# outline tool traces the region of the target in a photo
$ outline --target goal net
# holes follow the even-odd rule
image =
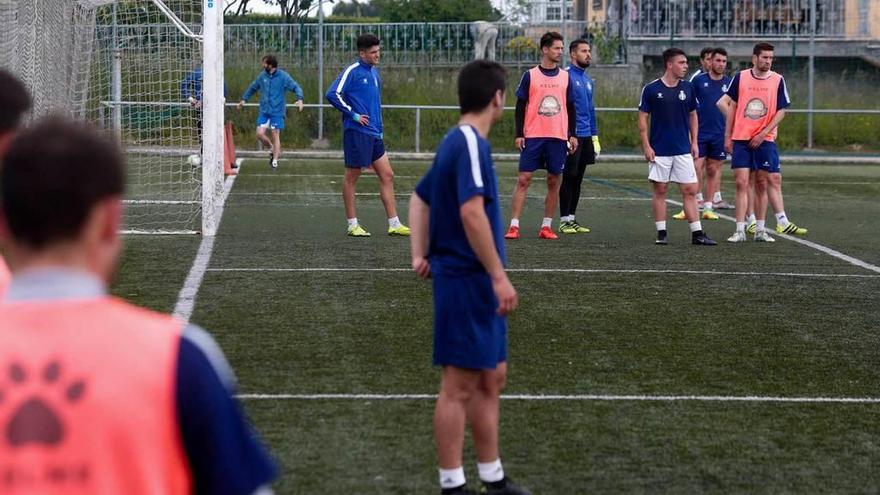
[[[128,174],[125,227],[128,232],[186,233],[203,231],[203,167],[213,166],[203,159],[201,142],[203,117],[201,68],[203,55],[201,38],[203,2],[221,4],[212,0],[0,0],[0,63],[22,79],[32,94],[34,103],[32,120],[51,113],[65,113],[75,118],[88,120],[117,138],[125,150]],[[222,189],[222,172],[216,172],[206,186],[211,194]]]

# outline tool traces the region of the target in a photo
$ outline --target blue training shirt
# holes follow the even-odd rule
[[[342,113],[343,129],[356,131],[379,137],[383,136],[383,128],[381,104],[381,79],[377,68],[359,59],[347,67],[331,84],[325,96],[329,103]],[[369,119],[369,124],[365,126],[358,122],[360,115],[367,115]]]
[[[474,128],[468,125],[460,125],[450,130],[445,136],[438,148],[432,166],[416,186],[415,193],[430,206],[429,235],[429,250],[428,255],[433,273],[443,275],[462,275],[486,271],[471,247],[466,235],[460,213],[460,206],[476,195],[482,195],[497,251],[502,263],[506,265],[506,256],[503,236],[504,232],[498,195],[498,186],[489,142],[480,136]]]
[[[671,156],[689,154],[691,149],[689,130],[689,124],[690,112],[697,110],[697,103],[694,94],[693,86],[690,82],[682,80],[674,87],[667,87],[660,78],[648,83],[643,89],[639,106],[640,111],[650,114],[650,126],[649,141],[657,156]]]
[[[203,83],[203,67],[197,67],[186,76],[181,84],[181,93],[184,99],[188,99],[191,97],[198,101],[202,101]],[[224,81],[224,97],[228,96],[228,87]]]
[[[589,137],[598,135],[595,107],[593,98],[594,82],[587,73],[586,70],[576,65],[570,65],[566,70],[569,72],[571,85],[573,87],[575,108],[576,112],[576,124],[575,135],[578,137]]]
[[[698,104],[698,115],[699,123],[698,142],[702,143],[720,140],[724,138],[726,120],[724,116],[715,104],[723,96],[730,86],[731,78],[724,74],[720,80],[713,80],[708,73],[701,73],[692,80],[694,91]]]
[[[781,75],[781,79],[777,96],[777,111],[789,107],[791,102],[784,79]],[[732,101],[737,102],[738,100],[738,89],[740,82],[740,73],[738,72],[733,78],[726,93],[730,97]],[[754,77],[754,72],[751,73]]]
[[[270,74],[264,70],[257,77],[246,90],[241,99],[246,101],[258,91],[260,92],[259,109],[261,113],[276,117],[284,117],[286,114],[286,108],[285,91],[291,91],[295,93],[297,100],[303,100],[303,92],[299,84],[286,72],[280,69],[276,69],[274,73]]]

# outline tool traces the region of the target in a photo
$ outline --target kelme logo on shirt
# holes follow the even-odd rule
[[[552,95],[548,95],[543,98],[539,106],[538,110],[538,114],[545,116],[555,116],[561,112],[561,105],[559,101]]]
[[[763,101],[757,98],[753,98],[753,99],[749,101],[745,107],[744,114],[745,118],[756,120],[760,119],[768,114],[768,110],[766,106]]]
[[[727,84],[723,84],[722,87],[722,92],[725,92],[725,94],[728,90],[728,86]]]
[[[8,380],[9,387],[0,387],[0,418],[4,418],[5,423],[1,424],[3,441],[8,449],[55,448],[64,443],[67,432],[58,411],[67,407],[74,407],[86,394],[86,383],[83,379],[67,382],[62,379],[62,369],[59,361],[51,361],[39,372],[30,373],[21,363],[12,362],[0,371],[0,384]],[[90,477],[90,470],[88,465],[65,458],[54,461],[50,464],[28,464],[0,465],[0,486],[42,492],[53,486],[53,492],[60,487],[86,484]]]
[[[684,91],[682,90],[681,90],[678,95],[678,98],[683,101],[686,100],[687,97]]]

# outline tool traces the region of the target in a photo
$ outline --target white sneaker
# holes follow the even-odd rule
[[[759,242],[775,242],[775,239],[768,234],[764,231],[756,231],[756,233],[754,237],[754,241]]]
[[[274,170],[275,169],[278,167],[278,160],[276,159],[272,159],[271,162],[271,166]]]
[[[735,231],[733,235],[730,236],[727,240],[727,242],[736,243],[742,242],[746,242],[747,238],[745,232],[741,231]]]

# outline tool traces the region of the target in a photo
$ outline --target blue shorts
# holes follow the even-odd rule
[[[732,168],[748,168],[751,170],[762,170],[771,173],[781,173],[778,151],[775,142],[769,141],[764,141],[758,148],[750,149],[748,141],[733,141]]]
[[[343,135],[344,163],[347,168],[362,168],[371,166],[377,160],[383,156],[386,152],[384,145],[383,138],[358,131],[346,130]]]
[[[285,116],[272,116],[266,113],[261,112],[258,116],[256,124],[257,124],[257,127],[268,127],[271,129],[283,130],[285,127]]]
[[[728,157],[724,149],[724,138],[721,137],[714,140],[698,142],[699,154],[699,158],[705,158],[724,161]]]
[[[525,146],[520,155],[519,168],[519,172],[534,172],[539,169],[546,169],[549,174],[556,175],[561,175],[564,169],[568,154],[567,141],[554,138],[525,138]]]
[[[495,369],[498,363],[507,361],[507,318],[497,315],[498,301],[494,293],[489,275],[483,271],[478,273],[454,276],[433,274],[434,300],[434,345],[433,364],[439,366],[452,366],[469,369]]]

